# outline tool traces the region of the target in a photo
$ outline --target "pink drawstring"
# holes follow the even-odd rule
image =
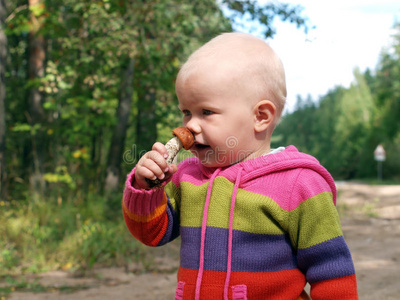
[[[210,179],[209,186],[208,186],[206,199],[204,207],[203,214],[201,233],[201,243],[200,254],[199,269],[196,284],[195,296],[195,300],[199,300],[200,298],[200,291],[203,273],[204,267],[204,258],[205,242],[205,238],[207,222],[208,211],[211,195],[212,188],[214,180],[217,176],[221,169],[217,169],[213,174],[211,178]]]
[[[231,274],[232,249],[233,235],[233,218],[236,199],[236,197],[240,181],[242,169],[241,167],[238,171],[231,199],[231,205],[229,221],[229,225],[228,246],[228,252],[227,269],[227,273],[225,281],[224,292],[224,300],[228,300],[228,295],[230,278]]]

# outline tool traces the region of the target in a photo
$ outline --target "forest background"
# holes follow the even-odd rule
[[[239,28],[246,32],[246,20],[255,20],[266,40],[273,38],[275,31],[273,24],[275,17],[291,23],[306,32],[313,22],[302,15],[302,7],[274,1],[260,6],[257,1],[207,0],[200,1],[178,0],[144,0],[140,1],[106,0],[0,0],[0,163],[1,175],[0,226],[0,277],[60,268],[73,271],[89,269],[95,265],[125,265],[141,257],[143,249],[129,235],[123,222],[120,208],[124,179],[140,156],[156,141],[167,142],[173,128],[181,124],[181,116],[174,91],[174,81],[178,68],[192,51],[217,34]],[[354,70],[354,83],[349,87],[337,86],[318,99],[298,97],[295,109],[285,115],[274,133],[273,146],[294,144],[299,150],[315,155],[337,180],[365,180],[376,182],[377,166],[372,154],[379,143],[387,150],[382,174],[386,182],[400,182],[400,25],[396,24],[391,46],[383,49],[376,69],[363,71]]]

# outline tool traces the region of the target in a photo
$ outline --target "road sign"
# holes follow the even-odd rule
[[[381,181],[382,179],[382,162],[385,161],[386,157],[386,153],[382,145],[380,143],[376,148],[374,152],[374,156],[376,161],[378,162],[378,180]]]
[[[376,161],[385,161],[386,157],[386,153],[382,145],[380,143],[376,148],[374,152],[374,156]]]

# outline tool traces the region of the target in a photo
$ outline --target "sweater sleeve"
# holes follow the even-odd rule
[[[291,202],[292,208],[289,215],[289,232],[292,244],[297,250],[297,258],[298,266],[306,276],[306,280],[311,284],[311,296],[312,300],[325,299],[358,299],[355,272],[351,254],[344,239],[338,214],[333,199],[333,194],[329,185],[321,175],[311,169],[303,169],[299,174],[291,195]]]
[[[179,234],[179,218],[174,207],[165,191],[164,187],[150,190],[135,189],[133,185],[135,170],[134,168],[127,178],[125,185],[122,204],[123,214],[127,227],[133,236],[146,245],[151,246],[157,246],[162,245],[176,238]],[[172,185],[172,182],[167,183]]]

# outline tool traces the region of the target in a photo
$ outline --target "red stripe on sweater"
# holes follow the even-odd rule
[[[349,276],[341,277],[323,281],[312,284],[311,295],[312,299],[337,300],[337,299],[344,300],[354,300],[358,299],[356,279],[356,275],[351,275]]]
[[[304,276],[298,269],[274,272],[232,272],[229,287],[229,298],[232,299],[232,286],[243,285],[247,285],[247,300],[272,299],[280,299],[284,300],[291,299],[296,299],[301,294],[306,283]],[[223,294],[226,272],[212,271],[205,270],[203,274],[202,283],[200,293],[200,299],[206,300],[213,299],[223,299]],[[196,285],[196,281],[198,270],[179,268],[178,273],[178,281],[184,282],[183,299],[194,299]]]
[[[165,234],[167,229],[168,223],[168,218],[167,214],[162,214],[159,216],[154,218],[150,221],[145,223],[136,221],[131,219],[123,209],[123,213],[125,220],[127,226],[132,235],[146,245],[151,246],[157,246]]]

